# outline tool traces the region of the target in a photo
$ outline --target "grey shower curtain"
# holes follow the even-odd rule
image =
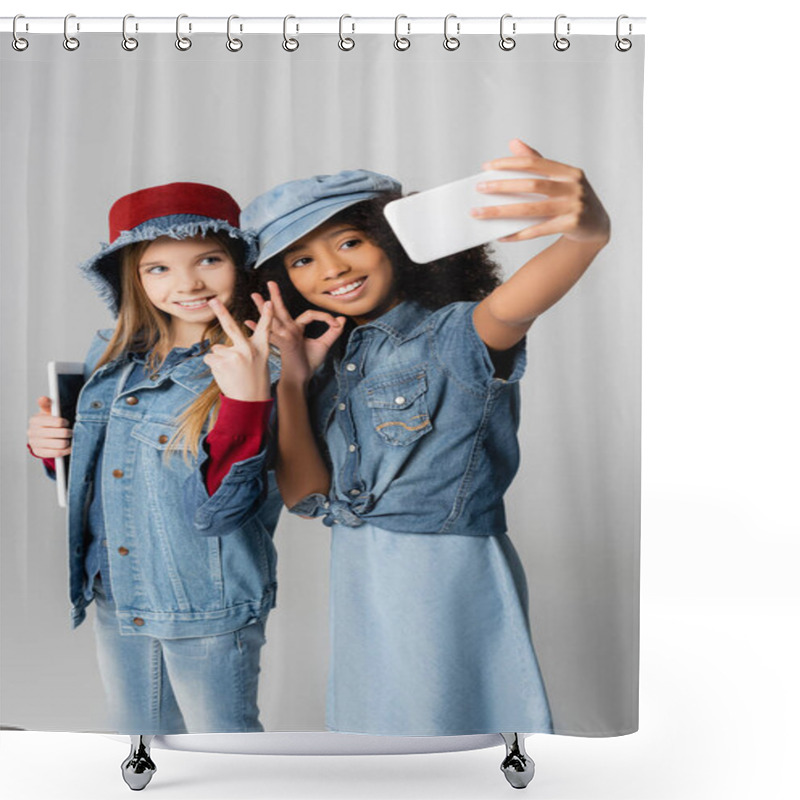
[[[406,192],[422,191],[479,172],[485,160],[507,156],[509,140],[520,137],[547,158],[583,169],[611,218],[612,239],[571,292],[533,324],[527,340],[527,367],[521,383],[520,468],[505,496],[509,533],[526,575],[530,631],[557,734],[609,737],[633,732],[638,726],[642,115],[644,37],[628,52],[617,51],[611,36],[574,36],[567,52],[554,50],[551,36],[525,36],[507,53],[498,47],[497,36],[465,36],[458,50],[447,52],[438,36],[416,36],[407,52],[396,51],[387,35],[358,35],[352,52],[340,51],[335,34],[302,37],[298,51],[286,52],[278,35],[251,36],[238,53],[226,50],[223,36],[197,36],[190,50],[179,52],[171,34],[147,35],[133,53],[122,50],[118,34],[90,34],[75,52],[65,52],[60,35],[38,35],[24,53],[2,47],[1,225],[2,289],[2,687],[2,725],[39,730],[107,731],[106,708],[90,625],[69,629],[65,515],[40,464],[26,451],[26,424],[38,396],[47,394],[46,362],[82,360],[95,330],[112,327],[114,321],[76,269],[107,240],[106,215],[115,199],[142,188],[181,180],[222,186],[242,205],[285,181],[359,168],[396,177]],[[324,730],[329,648],[329,528],[283,511],[276,529],[278,600],[268,619],[259,688],[260,715],[266,731]],[[507,276],[551,242],[552,238],[493,244],[493,254]],[[506,680],[529,686],[510,663]]]

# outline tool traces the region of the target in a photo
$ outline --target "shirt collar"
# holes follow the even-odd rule
[[[399,341],[403,341],[411,338],[416,334],[416,330],[433,312],[413,301],[403,301],[376,319],[357,327],[354,332],[371,328],[378,328]]]

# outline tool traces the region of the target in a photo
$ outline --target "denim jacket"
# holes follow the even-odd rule
[[[209,499],[201,469],[207,455],[201,441],[199,457],[186,461],[180,449],[165,459],[165,448],[176,428],[176,418],[213,379],[201,356],[196,356],[126,387],[126,380],[136,364],[129,354],[92,370],[108,343],[109,331],[96,335],[86,360],[86,382],[79,396],[70,459],[68,494],[69,580],[74,628],[86,618],[86,579],[84,562],[89,535],[87,517],[94,490],[101,490],[111,583],[121,634],[177,638],[212,635],[235,630],[265,616],[274,604],[276,584],[276,556],[272,536],[281,507],[280,497],[266,468],[267,447],[251,458],[234,464],[215,493]],[[94,464],[103,449],[103,486],[94,487]]]
[[[330,495],[310,494],[292,508],[293,513],[323,517],[326,525],[358,526],[366,522],[391,531],[418,533],[444,533],[485,536],[506,531],[503,496],[518,468],[519,381],[525,368],[525,340],[513,348],[511,373],[506,381],[497,377],[488,350],[476,332],[472,318],[476,302],[457,302],[433,311],[407,300],[372,322],[357,327],[313,377],[310,387],[310,409],[315,431],[332,471]]]

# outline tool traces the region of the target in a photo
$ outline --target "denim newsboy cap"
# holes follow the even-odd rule
[[[382,194],[401,191],[401,184],[391,177],[366,170],[344,170],[334,175],[318,175],[310,178],[293,180],[280,185],[255,198],[242,212],[240,225],[258,235],[259,254],[257,260],[257,266],[286,248],[347,207]]]

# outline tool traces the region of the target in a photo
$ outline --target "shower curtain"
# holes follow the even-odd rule
[[[612,26],[608,36],[572,36],[569,49],[554,48],[552,35],[519,36],[513,49],[502,49],[496,35],[463,36],[457,49],[442,48],[442,36],[413,35],[408,49],[394,48],[391,35],[355,35],[352,49],[341,49],[336,33],[299,36],[300,47],[287,50],[280,34],[244,35],[241,49],[228,49],[224,35],[196,35],[189,50],[177,49],[174,34],[141,34],[138,48],[125,50],[117,34],[85,34],[71,53],[60,34],[36,34],[24,52],[2,45],[1,245],[2,265],[2,725],[30,730],[112,731],[93,636],[94,603],[87,624],[70,629],[66,516],[40,463],[26,451],[26,422],[47,390],[47,361],[81,362],[96,330],[112,328],[115,320],[77,269],[109,240],[107,213],[116,199],[142,189],[181,181],[222,187],[243,207],[281,183],[360,169],[396,178],[404,193],[421,192],[480,172],[485,162],[509,156],[509,141],[518,138],[552,161],[582,169],[609,215],[612,237],[571,291],[536,321],[527,335],[527,361],[519,385],[519,468],[504,496],[510,550],[499,556],[516,597],[534,657],[501,640],[486,645],[495,661],[488,693],[546,704],[551,720],[537,729],[566,735],[615,736],[637,730],[640,453],[641,126],[644,38],[628,51],[617,49]],[[419,571],[448,569],[428,547],[435,533],[417,534],[417,565],[357,562],[362,542],[332,564],[330,525],[282,510],[275,529],[277,595],[267,620],[258,687],[259,715],[265,731],[325,731],[332,647],[331,591],[338,604],[356,569],[364,576],[373,568],[401,594]],[[554,242],[552,236],[490,246],[505,279]],[[386,633],[368,599],[359,597],[372,632],[359,646],[370,648]],[[485,576],[491,565],[470,555],[475,592],[500,591]],[[474,600],[462,584],[446,609],[456,623]],[[470,674],[473,656],[461,638],[449,655]],[[397,729],[382,721],[359,732],[427,735],[438,731]],[[416,399],[389,386],[387,404],[401,406]],[[384,688],[395,704],[405,702],[393,681]],[[447,446],[430,472],[449,468]],[[355,686],[336,703],[358,702],[359,686]],[[490,608],[495,598],[483,594],[475,606]],[[414,702],[423,702],[429,686],[418,685]],[[429,619],[424,609],[416,612],[415,626]],[[391,612],[413,604],[395,599]],[[503,629],[505,617],[484,628]]]

